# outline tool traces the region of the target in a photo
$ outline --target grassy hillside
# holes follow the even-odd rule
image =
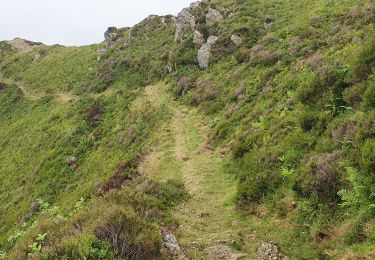
[[[199,6],[190,12],[195,16],[196,27],[206,39],[212,34],[220,38],[213,44],[209,69],[199,69],[197,58],[198,49],[193,42],[193,33],[188,33],[181,44],[174,41],[176,20],[171,16],[163,17],[151,16],[134,27],[117,30],[116,41],[110,49],[106,43],[81,47],[46,46],[39,45],[27,51],[16,51],[6,42],[0,42],[0,202],[0,259],[163,259],[160,229],[176,234],[186,254],[193,258],[208,258],[206,248],[225,240],[234,251],[246,252],[252,258],[261,242],[273,242],[279,244],[283,253],[293,259],[373,259],[375,248],[375,70],[375,9],[373,1],[341,0],[309,1],[305,0],[265,1],[216,0]],[[221,11],[224,20],[210,26],[206,24],[205,16],[210,7]],[[232,35],[240,36],[242,42],[236,46],[231,40]],[[106,48],[106,52],[98,59],[98,49]]]

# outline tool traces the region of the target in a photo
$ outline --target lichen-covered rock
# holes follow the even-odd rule
[[[176,238],[176,237],[171,234],[167,234],[163,235],[163,242],[164,248],[163,252],[165,256],[169,259],[180,260],[187,260],[189,259],[186,255],[183,250],[180,246]]]
[[[183,36],[190,32],[194,30],[195,26],[195,20],[194,16],[190,13],[188,8],[185,8],[177,15],[176,24],[175,41],[179,44],[182,40]]]
[[[255,257],[254,260],[278,260],[287,259],[281,252],[279,247],[276,245],[272,243],[263,243],[258,249]]]
[[[106,42],[108,47],[111,48],[114,44],[118,37],[117,28],[115,27],[109,27],[105,33],[104,34],[105,42]]]
[[[201,48],[202,46],[205,42],[204,36],[199,31],[195,30],[193,38],[193,43],[197,48]]]
[[[234,253],[228,246],[222,245],[217,245],[205,249],[205,251],[209,256],[211,259],[218,260],[235,260],[240,259],[247,256],[247,254],[243,253]]]
[[[200,68],[207,68],[209,65],[210,59],[212,55],[211,50],[212,45],[218,40],[218,37],[216,36],[210,36],[205,44],[199,49],[198,54],[198,61]]]
[[[206,15],[206,23],[208,26],[212,26],[221,21],[225,18],[223,16],[218,10],[210,8],[207,14]]]

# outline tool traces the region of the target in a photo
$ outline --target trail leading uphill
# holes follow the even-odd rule
[[[166,122],[162,129],[156,130],[155,136],[160,137],[155,142],[153,151],[147,158],[141,168],[154,179],[170,179],[175,178],[183,180],[191,197],[188,201],[176,209],[174,213],[180,224],[177,233],[181,243],[191,257],[203,257],[202,249],[213,254],[220,254],[226,248],[222,245],[232,245],[238,238],[238,233],[245,228],[245,221],[235,209],[234,200],[236,188],[236,183],[232,176],[224,172],[225,158],[220,152],[213,150],[207,143],[208,126],[206,122],[196,109],[191,109],[178,104],[168,93],[165,85],[160,84],[156,86],[150,86],[146,88],[144,98],[149,101],[152,106],[166,106],[170,116],[170,121]]]

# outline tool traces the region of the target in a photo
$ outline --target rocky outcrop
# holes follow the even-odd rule
[[[117,29],[116,27],[109,27],[105,33],[104,34],[105,41],[107,45],[109,48],[113,47],[113,46],[118,38],[118,34]]]
[[[218,40],[218,37],[216,36],[210,36],[205,44],[199,49],[198,54],[198,61],[200,68],[207,68],[209,65],[210,59],[212,55],[211,50],[212,45]]]
[[[193,43],[197,48],[201,48],[202,46],[205,42],[204,36],[199,31],[195,30],[193,38]]]
[[[263,243],[258,249],[255,257],[254,260],[278,260],[287,259],[281,252],[279,246],[275,245],[277,244],[269,243]]]
[[[182,40],[184,35],[193,31],[195,27],[195,20],[194,16],[190,13],[188,8],[184,8],[177,16],[176,23],[175,42],[180,43]]]
[[[201,3],[200,1],[194,1],[196,2],[192,2],[190,5],[190,9],[194,10],[195,9],[199,7]]]
[[[8,41],[6,41],[7,44],[11,46],[11,48],[19,52],[28,52],[32,50],[36,47],[43,45],[42,43],[29,41],[24,39],[19,38],[15,38],[15,39]]]
[[[206,15],[206,23],[208,26],[212,26],[223,20],[224,18],[223,16],[218,10],[210,8],[207,14]]]

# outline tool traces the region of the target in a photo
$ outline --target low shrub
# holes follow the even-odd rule
[[[365,172],[370,176],[372,176],[373,180],[375,180],[375,175],[374,177],[375,169],[375,141],[374,139],[370,139],[365,142],[362,148],[361,159],[361,164],[364,171]]]
[[[259,203],[264,198],[271,195],[274,190],[280,185],[281,181],[280,175],[275,173],[269,172],[260,172],[247,176],[245,180],[240,182],[238,188],[238,193],[237,198],[240,205],[244,205],[254,203]]]
[[[126,209],[119,209],[114,211],[104,220],[99,224],[97,226],[94,231],[96,237],[109,243],[113,249],[115,255],[122,258],[129,259],[154,259],[160,255],[161,241],[160,243],[159,231],[151,224],[142,219],[130,208]]]
[[[215,62],[221,59],[226,57],[230,54],[233,53],[236,47],[236,46],[232,41],[230,37],[219,37],[219,38],[211,48],[212,58],[212,62]]]
[[[363,80],[367,78],[374,71],[375,63],[375,33],[372,33],[367,40],[362,46],[355,60],[353,65],[354,67],[354,74],[357,80]]]
[[[299,174],[294,175],[294,190],[302,197],[308,197],[317,198],[320,202],[327,203],[337,203],[340,198],[337,193],[338,193],[340,187],[341,171],[339,164],[339,162],[341,155],[337,153],[324,154],[310,157],[306,165]]]
[[[319,118],[316,112],[308,110],[302,112],[299,117],[299,124],[303,131],[309,131],[313,129],[317,122],[318,122]]]
[[[371,80],[365,84],[363,84],[367,89],[364,94],[363,103],[364,107],[367,109],[374,109],[375,107],[375,80]]]
[[[112,250],[110,244],[106,242],[99,239],[92,235],[88,235],[86,236],[82,236],[78,239],[68,240],[63,246],[63,247],[54,257],[56,257],[59,259],[95,259],[102,260],[113,259],[113,255]],[[49,255],[48,258],[53,258],[53,255]]]
[[[180,95],[184,94],[185,93],[191,89],[193,86],[194,88],[194,83],[187,77],[186,76],[182,76],[178,82],[177,85],[177,94]]]
[[[101,87],[97,86],[99,92],[104,90],[109,86],[116,80],[117,72],[116,70],[117,64],[116,60],[112,59],[106,59],[101,65],[96,75],[96,81]]]

